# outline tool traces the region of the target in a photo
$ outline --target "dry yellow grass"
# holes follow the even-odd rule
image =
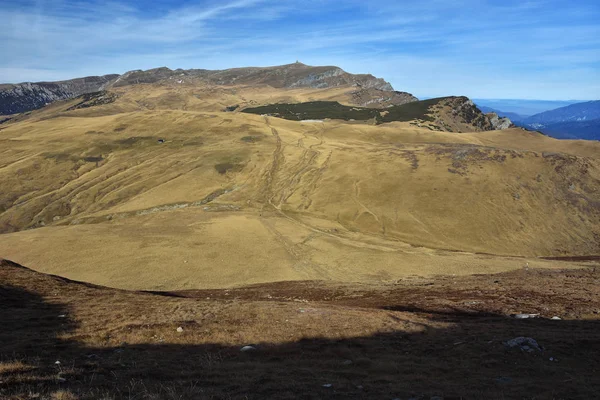
[[[221,110],[227,105],[342,98],[347,89],[323,90],[167,85],[141,85],[118,89],[118,101],[103,106],[66,111],[75,102],[57,103],[0,129],[0,230],[0,255],[43,271],[116,287],[140,289],[214,288],[283,280],[391,281],[412,275],[491,273],[524,267],[565,267],[560,262],[539,260],[536,256],[600,254],[600,144],[556,140],[518,129],[497,132],[463,133],[435,132],[403,122],[376,126],[335,121],[297,122]]]

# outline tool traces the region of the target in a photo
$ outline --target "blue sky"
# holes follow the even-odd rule
[[[352,73],[370,73],[390,81],[396,90],[408,91],[420,97],[463,95],[479,98],[566,99],[592,100],[600,98],[600,0],[515,1],[439,0],[408,1],[302,0],[140,1],[0,0],[0,82],[55,80],[157,67],[222,69],[231,67],[276,65],[300,61],[312,65],[337,65]]]

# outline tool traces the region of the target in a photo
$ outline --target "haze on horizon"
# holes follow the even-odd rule
[[[398,90],[411,92],[419,97],[466,95],[472,98],[557,100],[562,99],[594,100],[600,92],[600,6],[596,0],[568,1],[506,1],[500,5],[495,1],[458,0],[453,2],[430,0],[418,3],[405,1],[381,1],[375,5],[355,0],[340,3],[332,0],[283,1],[263,0],[192,1],[162,0],[147,4],[139,0],[108,1],[18,1],[0,3],[0,50],[5,56],[0,59],[0,82],[49,81],[159,67],[221,69],[236,67],[288,64],[297,60],[310,65],[336,65],[352,73],[369,73],[387,80]]]

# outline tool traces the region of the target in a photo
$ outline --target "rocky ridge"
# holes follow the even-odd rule
[[[390,83],[369,74],[351,74],[336,66],[309,66],[298,62],[292,64],[270,67],[255,67],[220,70],[191,69],[187,70],[179,69],[174,70],[164,67],[147,70],[133,70],[120,75],[116,74],[81,78],[66,81],[10,84],[0,85],[0,115],[10,115],[29,111],[40,108],[54,101],[74,98],[87,93],[97,92],[114,87],[122,87],[132,85],[158,83],[168,79],[191,80],[210,85],[266,85],[276,88],[330,88],[344,86],[357,87],[358,97],[366,98],[363,102],[379,103],[372,98],[391,104],[400,104],[418,99],[408,93],[394,92]]]

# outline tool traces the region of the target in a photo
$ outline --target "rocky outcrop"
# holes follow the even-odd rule
[[[510,128],[514,126],[509,118],[500,118],[496,113],[483,113],[468,97],[462,96],[454,96],[427,100],[431,103],[428,113],[430,124],[430,128],[436,130],[461,133],[462,132],[472,132],[497,130]]]
[[[515,126],[512,122],[508,117],[499,117],[498,114],[494,113],[487,113],[486,116],[490,123],[494,131],[495,130],[501,130],[510,128]]]
[[[119,75],[107,75],[103,76],[95,76],[75,79],[66,81],[52,82],[27,83],[0,85],[0,115],[10,115],[29,111],[40,108],[56,100],[63,100],[73,98],[86,93],[101,91],[111,83]]]
[[[405,104],[407,103],[419,101],[416,97],[409,93],[405,92],[384,90],[371,88],[370,89],[360,88],[350,93],[351,96],[350,103],[356,105],[363,107],[376,108],[382,108]]]
[[[477,131],[485,131],[501,129],[506,129],[514,126],[509,118],[500,118],[497,114],[493,113],[484,114],[468,97],[463,96],[446,98],[444,105],[450,107],[451,114],[461,123],[470,125]]]

